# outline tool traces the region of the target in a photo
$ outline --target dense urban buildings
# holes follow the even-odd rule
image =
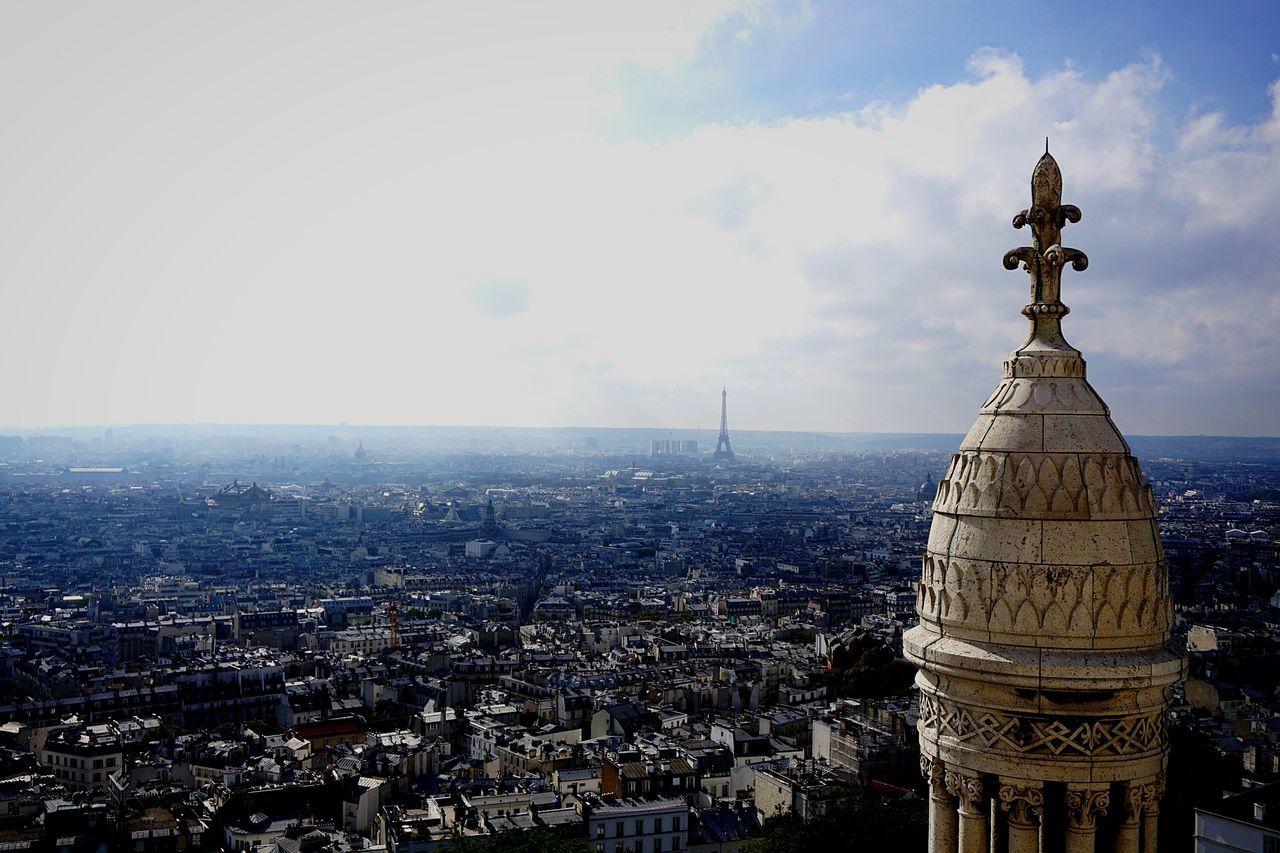
[[[96,838],[146,849],[433,849],[460,838],[478,841],[519,830],[595,848],[749,850],[799,820],[820,821],[860,796],[869,811],[918,816],[916,832],[930,795],[919,773],[921,708],[901,646],[917,620],[920,568],[931,525],[948,516],[952,437],[897,438],[736,435],[737,463],[711,463],[710,453],[649,455],[650,435],[600,432],[592,450],[578,433],[501,438],[527,446],[500,451],[416,447],[397,430],[344,434],[164,437],[118,428],[113,435],[25,436],[9,441],[0,470],[0,602],[3,618],[0,783],[10,805],[0,835],[14,849],[95,849]],[[1174,738],[1160,850],[1191,849],[1193,803],[1206,808],[1195,827],[1233,820],[1265,833],[1250,810],[1206,798],[1205,784],[1245,795],[1278,776],[1276,544],[1280,523],[1280,468],[1271,442],[1130,438],[1150,484],[1168,556],[1175,639],[1189,650],[1189,678],[1173,687],[1169,724]],[[1189,782],[1178,766],[1179,739],[1202,766]]]

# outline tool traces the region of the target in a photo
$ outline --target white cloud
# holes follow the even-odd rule
[[[87,23],[75,57],[49,50],[68,34],[43,20],[14,41],[6,67],[41,77],[40,97],[9,83],[0,103],[21,129],[0,176],[13,190],[0,206],[0,230],[11,244],[9,302],[18,326],[0,340],[0,358],[27,367],[0,376],[12,423],[203,420],[664,425],[714,424],[721,381],[731,386],[734,424],[741,428],[963,430],[997,378],[999,359],[1022,339],[1025,280],[1000,268],[1002,251],[1028,239],[1006,223],[1027,202],[1029,174],[1047,134],[1085,221],[1065,233],[1094,263],[1065,282],[1068,336],[1084,351],[1123,428],[1140,432],[1274,432],[1278,401],[1274,334],[1280,306],[1269,283],[1280,251],[1260,236],[1278,214],[1277,119],[1239,128],[1214,115],[1172,121],[1158,98],[1171,72],[1154,56],[1094,80],[1072,67],[1032,79],[1014,54],[988,48],[973,55],[967,80],[928,87],[902,104],[844,104],[850,111],[768,124],[701,126],[681,138],[648,143],[613,138],[609,121],[631,108],[611,81],[619,68],[640,63],[678,79],[711,34],[796,24],[753,6],[675,2],[665,5],[571,4],[500,18],[457,4],[425,13],[397,5],[369,20],[329,5],[315,18],[265,17],[247,37],[235,13],[199,21],[146,17],[100,44]],[[167,40],[177,23],[205,27],[187,43]],[[1218,393],[1231,408],[1200,405]]]

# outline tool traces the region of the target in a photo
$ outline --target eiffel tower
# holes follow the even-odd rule
[[[727,428],[727,389],[722,388],[722,409],[719,435],[716,448],[712,456],[712,461],[722,461],[735,462],[736,458],[731,446]]]

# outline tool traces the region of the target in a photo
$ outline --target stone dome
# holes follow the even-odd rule
[[[1006,268],[1024,267],[1031,278],[1030,335],[1003,363],[1003,378],[983,405],[939,485],[917,599],[918,625],[904,634],[904,654],[919,667],[921,768],[941,780],[947,772],[971,781],[976,797],[1021,804],[1023,822],[1049,808],[1045,796],[1061,810],[1073,794],[1065,784],[1084,785],[1113,802],[1146,785],[1148,799],[1157,799],[1167,751],[1166,719],[1171,686],[1182,674],[1181,658],[1168,644],[1172,606],[1152,493],[1102,399],[1086,379],[1085,361],[1062,337],[1061,320],[1070,310],[1058,299],[1063,266],[1086,269],[1087,257],[1060,244],[1061,227],[1080,218],[1079,209],[1061,203],[1061,172],[1047,151],[1032,174],[1033,206],[1015,217],[1014,226],[1032,225],[1033,245],[1007,253]],[[957,781],[943,797],[966,794]]]

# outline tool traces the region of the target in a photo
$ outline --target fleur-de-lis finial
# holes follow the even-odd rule
[[[1081,211],[1075,205],[1062,205],[1062,175],[1057,163],[1048,151],[1048,138],[1046,138],[1046,150],[1033,171],[1031,179],[1032,205],[1013,217],[1013,226],[1019,229],[1029,224],[1032,234],[1032,245],[1011,250],[1005,254],[1003,262],[1006,269],[1012,270],[1021,265],[1031,276],[1031,301],[1021,312],[1033,320],[1033,334],[1057,332],[1057,321],[1070,311],[1060,300],[1061,277],[1064,266],[1069,263],[1078,272],[1088,267],[1088,257],[1081,251],[1061,245],[1061,230],[1068,222],[1075,223],[1081,220]],[[1036,321],[1042,318],[1048,322],[1042,325]]]

